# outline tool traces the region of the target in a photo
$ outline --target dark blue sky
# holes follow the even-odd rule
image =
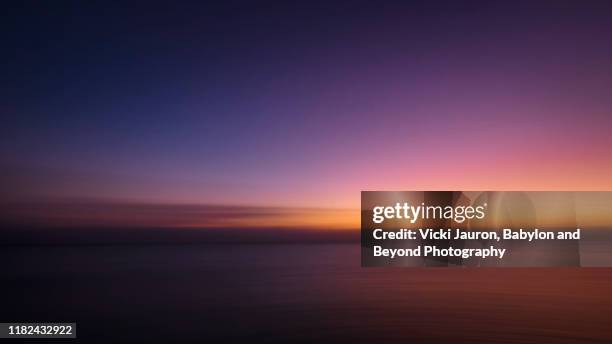
[[[13,175],[32,175],[50,196],[109,197],[225,203],[353,205],[354,194],[361,189],[421,185],[473,184],[479,166],[501,165],[504,180],[520,179],[537,185],[545,174],[582,158],[590,164],[588,171],[575,168],[553,185],[600,186],[611,165],[599,155],[609,147],[610,114],[612,7],[609,2],[388,2],[287,2],[221,2],[214,4],[144,3],[121,4],[64,2],[16,4],[3,8],[2,103],[3,125],[0,131],[0,160]],[[450,163],[468,168],[465,179],[456,180],[450,172],[440,175],[418,171],[426,165],[436,170]],[[556,155],[560,157],[529,175],[511,173],[528,163]],[[594,184],[582,185],[578,178],[586,173]],[[503,137],[505,133],[521,139],[518,143]],[[397,166],[379,171],[374,166]],[[501,151],[507,159],[498,162]]]

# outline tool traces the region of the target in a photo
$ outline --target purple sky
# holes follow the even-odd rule
[[[63,8],[20,5],[5,9],[9,20],[3,23],[2,100],[3,124],[0,130],[0,159],[7,199],[99,198],[151,202],[271,206],[357,208],[360,190],[391,189],[574,189],[612,190],[610,148],[612,144],[612,44],[612,8],[608,2],[550,2],[447,2],[401,4],[304,2],[300,5],[236,3],[170,8],[155,4],[127,7],[79,4]]]

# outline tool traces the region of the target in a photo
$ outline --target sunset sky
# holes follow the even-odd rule
[[[212,225],[208,214],[192,221],[212,226],[269,225],[321,225],[354,227],[359,218],[345,215],[359,206],[360,190],[612,190],[612,44],[612,7],[609,2],[567,2],[445,3],[379,4],[306,2],[283,5],[243,4],[228,2],[175,9],[145,3],[140,7],[112,7],[108,5],[39,3],[26,9],[16,4],[3,19],[3,39],[0,144],[2,202],[10,204],[15,214],[46,213],[50,208],[33,208],[27,204],[143,204],[219,206],[252,216],[241,222],[221,211]],[[86,213],[71,211],[74,220]],[[177,224],[186,218],[173,213]],[[135,217],[126,215],[121,221],[128,223]],[[329,209],[345,209],[330,215]]]

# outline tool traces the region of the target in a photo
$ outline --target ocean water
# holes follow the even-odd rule
[[[554,343],[612,342],[612,268],[541,268],[527,269],[505,268],[360,268],[360,245],[353,244],[259,244],[104,246],[41,246],[1,247],[0,258],[3,263],[1,322],[77,322],[78,342],[260,342],[433,342]]]

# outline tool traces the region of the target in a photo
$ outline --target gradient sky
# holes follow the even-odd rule
[[[608,2],[483,2],[347,3],[305,2],[299,4],[231,1],[209,5],[144,3],[128,5],[71,3],[19,3],[4,9],[3,30],[0,157],[4,200],[97,199],[176,204],[203,204],[267,207],[359,208],[359,190],[612,190],[612,134],[612,5]]]

